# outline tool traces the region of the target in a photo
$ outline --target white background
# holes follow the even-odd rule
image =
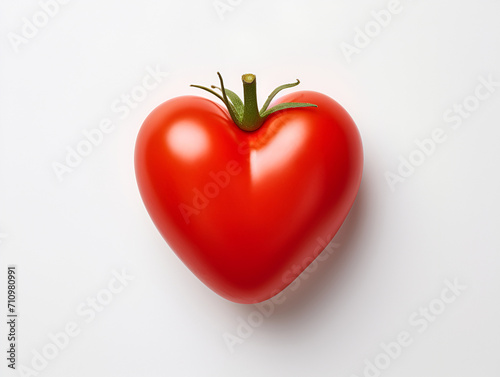
[[[29,20],[42,8],[37,1],[2,1],[0,7],[0,265],[0,326],[2,355],[6,354],[6,265],[15,264],[18,269],[18,364],[32,368],[33,351],[40,352],[51,342],[47,334],[61,332],[68,323],[75,321],[81,332],[40,371],[39,376],[363,376],[367,360],[373,362],[383,352],[380,343],[394,341],[402,330],[408,332],[414,341],[380,374],[384,376],[500,376],[500,284],[499,197],[500,90],[499,86],[455,131],[443,118],[444,112],[474,93],[480,76],[500,81],[500,3],[494,0],[466,1],[401,1],[402,11],[348,62],[340,47],[342,42],[354,44],[355,28],[363,29],[372,18],[371,11],[387,9],[387,1],[243,1],[219,17],[211,0],[183,1],[74,1],[65,5],[15,52],[8,33],[21,34],[24,16]],[[237,335],[238,317],[247,320],[257,308],[225,301],[200,283],[167,246],[151,222],[139,196],[133,169],[133,146],[142,121],[152,109],[169,98],[189,94],[206,95],[188,84],[216,84],[216,71],[222,72],[228,87],[240,92],[240,75],[249,71],[258,75],[260,103],[276,85],[301,79],[300,89],[321,91],[337,100],[349,111],[361,131],[365,154],[364,175],[359,195],[350,215],[334,241],[340,245],[336,255],[323,262],[294,290],[285,290],[286,300],[231,352],[222,334]],[[82,131],[97,127],[103,118],[111,119],[116,128],[60,183],[51,167],[54,162],[64,162],[67,148],[83,140]],[[414,140],[428,138],[436,128],[444,129],[447,139],[406,179],[390,189],[384,173],[397,173],[400,155],[407,158],[416,147]],[[448,278],[468,287],[422,333],[408,321],[414,312],[439,298]],[[125,117],[111,109],[112,103],[141,83],[149,67],[170,73]],[[115,271],[135,276],[89,324],[75,310],[107,287]],[[8,369],[4,355],[0,362],[1,376],[17,375]]]

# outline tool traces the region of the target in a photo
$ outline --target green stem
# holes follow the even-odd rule
[[[264,119],[260,116],[258,108],[257,99],[256,83],[256,79],[255,75],[251,74],[246,74],[242,76],[244,95],[244,101],[243,118],[240,127],[246,131],[253,131],[259,128],[262,124]]]
[[[191,86],[205,90],[219,98],[226,106],[233,121],[241,130],[250,132],[256,130],[262,126],[268,116],[275,112],[293,108],[308,107],[317,107],[317,105],[306,103],[300,103],[296,102],[288,103],[281,103],[269,109],[268,108],[271,101],[277,93],[284,89],[299,85],[299,79],[296,83],[281,85],[275,89],[268,98],[260,112],[258,108],[256,84],[256,77],[252,74],[246,74],[242,76],[244,95],[244,101],[241,101],[237,94],[225,88],[221,75],[217,73],[219,77],[221,86],[220,88],[213,86],[211,87],[218,89],[222,92],[222,96],[210,89],[199,85],[191,85]]]

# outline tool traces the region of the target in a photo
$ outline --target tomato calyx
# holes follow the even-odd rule
[[[226,106],[233,122],[244,131],[254,131],[261,127],[269,115],[278,111],[294,108],[309,107],[317,107],[317,105],[309,103],[301,103],[297,102],[281,103],[273,107],[268,108],[272,100],[281,90],[297,86],[301,82],[297,79],[296,83],[285,84],[278,87],[271,92],[260,111],[258,109],[256,85],[256,76],[252,74],[244,74],[242,77],[244,93],[244,101],[234,92],[225,88],[221,74],[217,72],[220,82],[220,87],[212,85],[211,89],[203,86],[197,85],[190,86],[205,90],[219,98]],[[218,93],[212,89],[218,89],[222,94]]]

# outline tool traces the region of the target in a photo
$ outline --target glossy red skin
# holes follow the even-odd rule
[[[361,181],[363,160],[362,144],[358,130],[348,113],[334,100],[318,92],[302,91],[283,96],[278,102],[306,102],[316,104],[318,108],[300,108],[285,110],[271,115],[259,130],[252,132],[241,131],[233,122],[223,107],[205,98],[189,96],[175,98],[160,105],[147,117],[138,135],[135,153],[135,169],[141,196],[154,223],[168,244],[193,273],[212,290],[229,300],[240,303],[257,303],[270,298],[285,288],[310,264],[337,232],[353,204]],[[194,187],[203,192],[209,182],[215,182],[209,173],[224,171],[229,161],[236,161],[240,169],[233,169],[228,185],[220,189],[218,195],[212,184],[207,205],[196,214],[184,217],[178,206],[182,203],[193,207]]]

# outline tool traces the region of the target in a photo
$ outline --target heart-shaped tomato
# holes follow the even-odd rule
[[[319,239],[329,242],[343,223],[354,201],[361,181],[363,157],[360,135],[351,117],[337,102],[318,92],[300,91],[283,97],[276,103],[311,103],[318,107],[291,108],[271,113],[258,129],[251,131],[239,129],[225,108],[205,98],[190,96],[174,98],[158,106],[146,119],[138,135],[135,153],[135,167],[139,189],[146,207],[154,223],[171,248],[195,275],[216,293],[232,301],[242,303],[256,303],[268,299],[282,290],[310,264],[326,245],[318,243]]]

